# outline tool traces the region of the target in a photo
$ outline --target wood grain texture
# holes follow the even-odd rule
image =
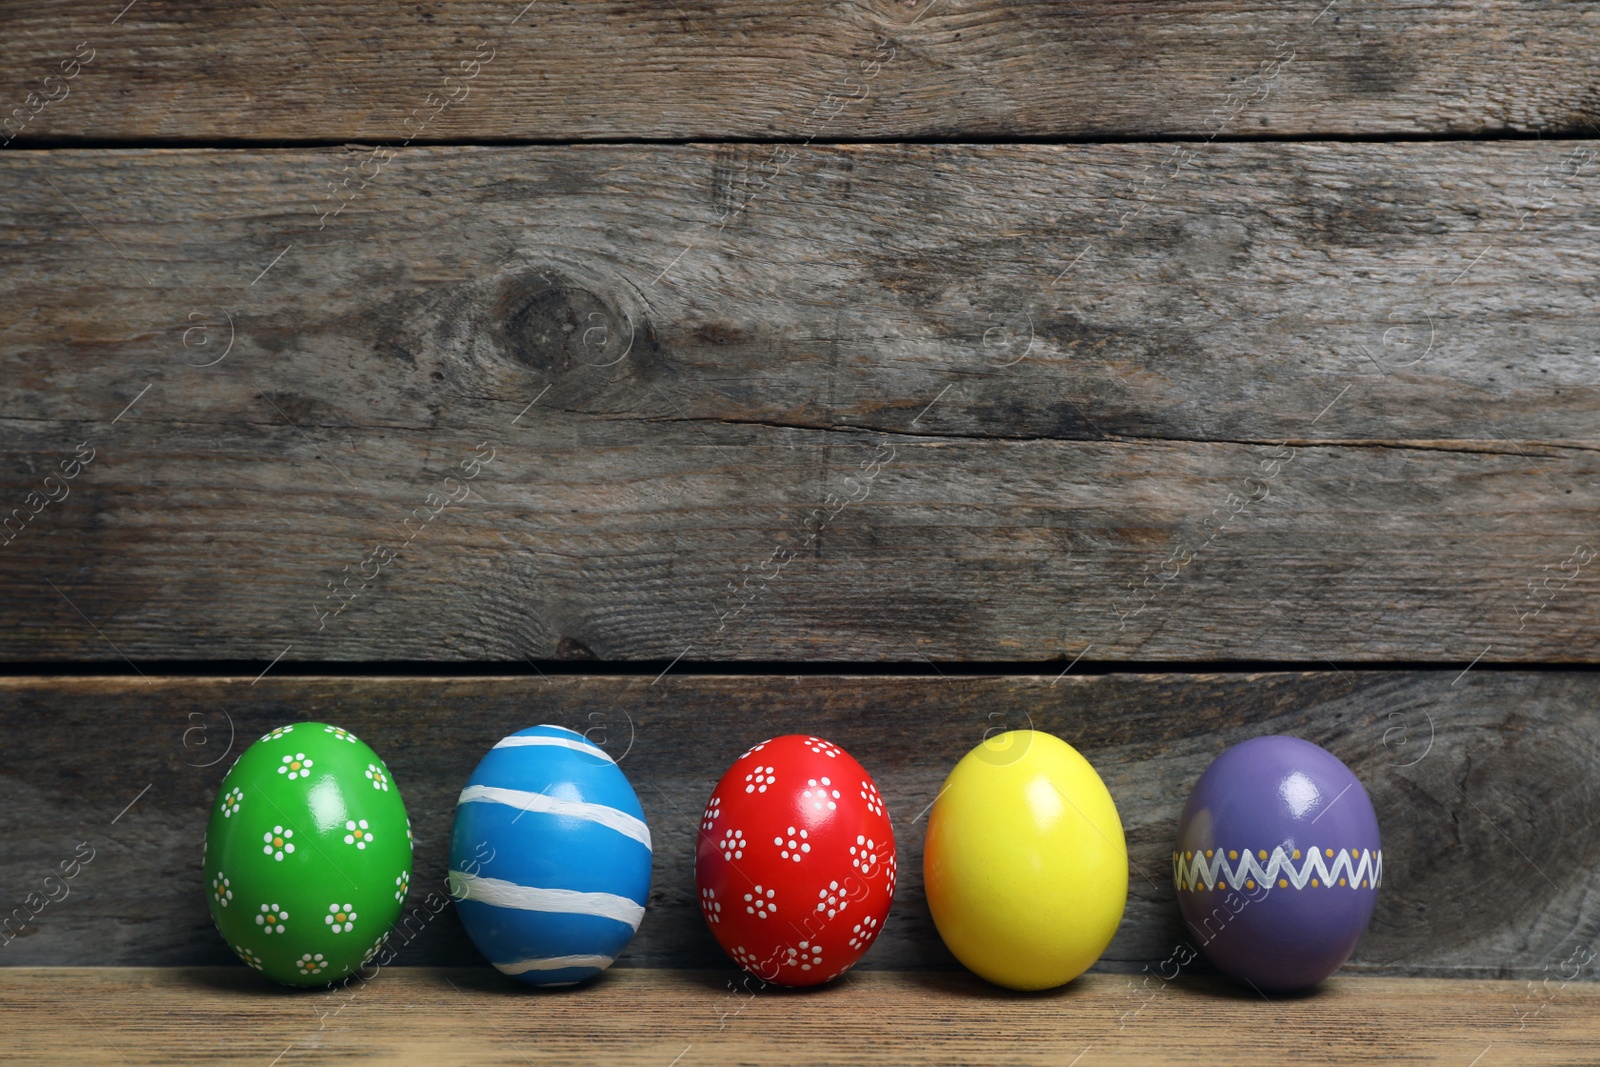
[[[1177,979],[1156,992],[1143,992],[1125,978],[1090,975],[1046,994],[1010,994],[964,974],[860,973],[818,990],[745,992],[720,973],[617,970],[577,990],[536,993],[488,971],[391,966],[367,982],[319,993],[284,992],[242,968],[13,969],[0,972],[0,992],[7,1005],[7,1062],[22,1064],[192,1064],[321,1061],[399,1064],[559,1064],[697,1067],[704,1064],[931,1065],[1195,1064],[1277,1062],[1358,1065],[1375,1063],[1485,1067],[1585,1063],[1593,1057],[1600,986],[1575,984],[1562,989],[1544,1013],[1521,1026],[1528,991],[1521,983],[1336,977],[1312,996],[1264,1001],[1218,980]]]
[[[1600,508],[1598,172],[1587,144],[1497,144],[411,149],[393,158],[336,151],[13,151],[0,160],[0,292],[4,292],[0,515],[13,516],[0,556],[0,656],[12,659],[479,660],[592,656],[604,659],[1069,660],[1157,659],[1596,661],[1600,602],[1592,594]],[[341,166],[369,184],[337,202],[320,198]],[[58,480],[81,442],[96,458],[67,484]]]
[[[406,965],[479,963],[442,893],[455,800],[471,769],[499,737],[542,721],[583,729],[617,756],[643,803],[656,845],[650,910],[622,966],[727,966],[700,917],[691,869],[699,816],[720,773],[753,742],[790,731],[824,735],[861,758],[884,793],[896,830],[902,876],[894,909],[865,969],[954,969],[927,912],[921,881],[923,816],[952,765],[991,730],[1034,726],[1069,740],[1097,766],[1119,808],[1130,850],[1130,899],[1122,927],[1098,968],[1134,971],[1170,958],[1188,938],[1176,909],[1170,858],[1178,816],[1192,784],[1223,747],[1262,733],[1295,733],[1330,748],[1362,778],[1374,802],[1384,839],[1385,883],[1372,925],[1346,970],[1386,975],[1544,978],[1560,970],[1592,979],[1594,954],[1600,934],[1600,830],[1592,820],[1600,755],[1599,674],[1473,670],[1457,680],[1457,671],[989,678],[734,677],[422,679],[8,679],[0,683],[6,758],[0,781],[0,901],[13,908],[85,840],[95,851],[61,902],[46,905],[25,934],[0,947],[0,964],[217,965],[233,958],[211,926],[199,870],[203,827],[225,769],[249,741],[287,720],[333,721],[369,741],[391,767],[415,826],[417,862],[397,959]]]
[[[605,0],[494,3],[484,0],[408,6],[351,1],[331,10],[300,0],[242,4],[72,0],[48,5],[9,5],[4,15],[8,54],[0,96],[24,140],[85,138],[422,140],[735,138],[858,139],[1358,134],[1589,130],[1600,109],[1592,45],[1600,26],[1600,4],[1577,3],[1324,0],[1031,3],[995,0],[866,0],[860,3],[627,3]],[[76,68],[61,66],[76,54],[93,57]]]

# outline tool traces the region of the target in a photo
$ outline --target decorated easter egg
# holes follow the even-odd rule
[[[559,726],[541,725],[505,737],[479,762],[459,796],[451,843],[449,884],[463,926],[481,953],[500,971],[535,986],[568,986],[599,974],[611,964],[633,937],[644,915],[651,881],[652,840],[636,793],[612,757],[581,734]]]
[[[1311,742],[1289,736],[1264,736],[1245,741],[1221,753],[1197,781],[1182,814],[1172,866],[1178,901],[1189,932],[1220,971],[1260,991],[1288,991],[1311,987],[1333,973],[1353,952],[1372,915],[1382,877],[1382,858],[1376,814],[1361,782],[1337,757]]]
[[[755,976],[783,986],[809,986],[828,981],[855,965],[877,937],[891,907],[898,864],[890,818],[877,786],[863,767],[839,746],[810,735],[784,735],[756,745],[734,762],[716,786],[703,814],[695,862],[696,883],[703,916],[719,945],[737,964]]]
[[[1010,989],[1037,990],[1058,986],[1078,976],[1098,959],[1116,932],[1126,905],[1129,863],[1120,818],[1108,790],[1090,763],[1070,745],[1051,734],[1019,729],[989,737],[960,760],[948,776],[929,813],[923,872],[930,910],[941,937],[958,960],[981,977]]]
[[[223,780],[209,819],[204,848],[204,873],[211,914],[225,941],[249,966],[282,983],[303,986],[323,985],[347,975],[375,955],[401,912],[410,881],[413,855],[410,825],[399,791],[384,763],[369,746],[341,728],[317,722],[302,722],[273,729],[243,752]]]

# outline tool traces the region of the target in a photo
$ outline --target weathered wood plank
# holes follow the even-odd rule
[[[741,138],[856,139],[1357,134],[1588,130],[1598,117],[1592,43],[1600,26],[1600,4],[1526,1],[1462,5],[1435,0],[1277,0],[1269,4],[1181,0],[1133,5],[1104,0],[1068,4],[962,0],[869,0],[863,3],[622,3],[611,0],[558,0],[526,5],[475,0],[406,8],[358,1],[327,10],[304,2],[242,4],[74,1],[7,10],[8,64],[0,76],[0,99],[24,143],[42,138],[287,139],[415,140]]]
[[[1130,898],[1125,920],[1099,968],[1131,970],[1171,957],[1185,941],[1170,880],[1170,850],[1186,793],[1211,759],[1229,744],[1264,733],[1292,733],[1321,743],[1349,763],[1369,789],[1382,826],[1386,880],[1372,926],[1348,968],[1355,974],[1542,978],[1570,959],[1588,979],[1600,930],[1600,830],[1592,820],[1600,755],[1599,674],[1450,671],[1236,675],[1124,675],[1004,678],[708,677],[429,679],[7,679],[0,683],[6,771],[0,778],[0,902],[14,907],[83,840],[95,851],[62,902],[46,905],[29,930],[0,949],[0,964],[166,965],[229,962],[231,955],[212,929],[198,872],[201,835],[222,774],[245,743],[286,720],[321,719],[342,724],[373,744],[391,766],[416,828],[417,864],[400,963],[465,964],[479,960],[441,895],[454,805],[463,780],[490,745],[509,732],[547,720],[587,731],[620,759],[644,805],[656,844],[651,910],[623,960],[629,966],[717,966],[723,959],[703,926],[691,881],[697,818],[720,772],[751,743],[784,732],[810,732],[833,739],[861,758],[884,791],[902,852],[902,880],[892,915],[863,967],[885,969],[955,968],[926,912],[921,879],[923,815],[953,763],[992,729],[1036,726],[1075,743],[1097,766],[1119,807],[1130,849]]]
[[[1600,987],[1579,983],[1561,988],[1547,1011],[1519,1030],[1528,1001],[1523,983],[1336,977],[1314,996],[1271,1001],[1240,995],[1218,980],[1176,980],[1147,994],[1112,976],[1087,975],[1058,993],[1012,995],[963,975],[871,972],[801,995],[745,992],[720,973],[621,970],[567,995],[535,994],[483,969],[390,968],[366,983],[316,994],[275,993],[243,967],[220,971],[207,968],[19,969],[0,971],[0,992],[7,1005],[7,1061],[19,1064],[204,1064],[335,1058],[339,1063],[519,1065],[535,1063],[651,1067],[674,1064],[962,1065],[981,1062],[1025,1065],[1277,1062],[1359,1065],[1381,1062],[1447,1067],[1581,1063],[1592,1057]]]
[[[5,543],[0,549],[0,655],[13,658],[515,659],[591,654],[610,659],[1014,659],[1593,660],[1600,656],[1600,602],[1590,594],[1597,543],[1600,304],[1594,149],[1535,144],[1249,145],[1101,147],[890,146],[791,150],[781,147],[414,149],[392,160],[337,214],[318,190],[347,156],[337,151],[15,152],[1,159],[0,267]]]

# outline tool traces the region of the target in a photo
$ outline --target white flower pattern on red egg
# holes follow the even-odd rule
[[[830,881],[830,886],[819,891],[819,902],[816,907],[817,912],[826,912],[828,918],[832,919],[837,914],[845,910],[848,906],[849,900],[845,892],[840,886],[839,881]]]
[[[806,747],[816,754],[824,755],[831,759],[837,758],[841,751],[838,747],[823,739],[812,736],[807,736]]]
[[[832,788],[830,777],[824,776],[820,779],[808,779],[808,788],[802,791],[802,797],[817,811],[825,810],[832,811],[837,810],[837,800],[842,796],[838,789]]]
[[[740,830],[731,829],[726,831],[723,838],[718,847],[722,851],[725,860],[730,861],[743,858],[743,850],[747,846],[747,842]]]
[[[811,850],[811,846],[807,840],[809,835],[807,829],[798,829],[790,825],[787,829],[787,836],[778,836],[774,838],[774,844],[780,848],[780,858],[798,863],[803,858],[803,854],[808,854]]]
[[[701,891],[701,906],[706,919],[711,923],[721,923],[722,904],[716,900],[714,889],[704,887]]]
[[[735,961],[745,968],[752,968],[760,961],[755,953],[748,950],[743,945],[739,945],[733,950],[733,954]]]
[[[853,949],[862,949],[876,936],[877,919],[869,915],[855,925],[852,932],[852,936],[847,944]]]
[[[858,834],[855,844],[849,847],[852,865],[866,875],[872,874],[877,862],[876,844],[873,839]]]
[[[715,822],[721,813],[721,802],[717,796],[713,796],[709,802],[703,816],[701,827],[702,831],[709,832],[713,830]]]
[[[795,947],[788,948],[783,963],[792,966],[799,966],[802,971],[809,971],[815,966],[819,966],[822,962],[822,945],[814,944],[808,940],[803,940]]]
[[[881,796],[875,784],[869,781],[863,781],[861,784],[860,795],[865,802],[868,810],[873,816],[881,816],[884,810]]]
[[[753,892],[744,894],[744,899],[746,903],[746,912],[763,919],[768,917],[778,911],[775,902],[776,890],[769,888],[764,889],[760,884],[753,887]]]
[[[775,767],[759,765],[745,776],[745,793],[755,792],[765,793],[769,787],[776,783]]]

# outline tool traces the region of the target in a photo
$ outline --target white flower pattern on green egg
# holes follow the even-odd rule
[[[249,949],[238,945],[234,945],[233,949],[237,955],[253,969],[260,971],[264,969],[264,965],[260,958],[253,952]]]
[[[264,934],[281,934],[285,932],[286,924],[289,917],[288,913],[279,908],[277,903],[260,905],[260,912],[255,919],[256,924],[263,927]]]
[[[353,844],[359,849],[364,850],[374,839],[366,819],[358,820],[347,820],[345,826],[347,832],[344,837],[344,843]]]
[[[322,953],[305,953],[297,962],[297,968],[302,975],[314,975],[322,973],[326,969],[327,964]]]
[[[309,777],[310,769],[314,764],[313,760],[306,757],[305,753],[297,753],[293,756],[285,755],[282,759],[281,764],[278,768],[278,773],[282,774],[286,773],[289,780]]]
[[[330,726],[324,726],[324,732],[332,734],[335,738],[353,743],[359,740],[353,735],[341,728]]]
[[[409,871],[402,871],[395,879],[396,890],[394,898],[398,901],[403,902],[409,888],[410,875]]]
[[[243,790],[235,786],[224,795],[221,807],[221,812],[225,818],[229,818],[240,810],[244,794]]]
[[[366,772],[366,776],[372,783],[374,789],[388,791],[389,785],[387,776],[381,768],[374,764],[369,763]]]
[[[263,853],[273,857],[275,861],[281,862],[285,854],[292,854],[296,848],[290,839],[294,836],[294,831],[278,825],[263,836],[264,845]]]
[[[276,740],[284,736],[293,731],[295,725],[292,724],[280,727],[274,729],[259,739],[264,742]]]
[[[214,896],[219,906],[224,907],[228,906],[233,897],[230,881],[220,870],[212,882]]]
[[[329,906],[329,914],[324,916],[324,922],[330,926],[333,933],[348,932],[353,929],[354,922],[358,917],[350,904],[340,905],[336,903]]]

